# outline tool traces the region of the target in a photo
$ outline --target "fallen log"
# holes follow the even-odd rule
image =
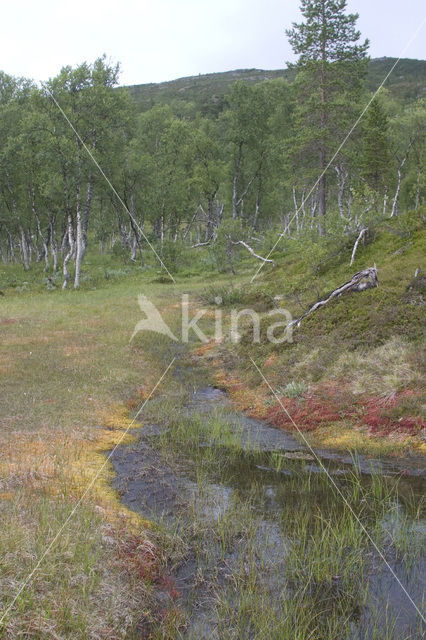
[[[327,304],[329,301],[346,293],[353,292],[360,292],[370,288],[377,287],[379,283],[378,280],[378,272],[376,266],[357,272],[357,273],[347,282],[334,290],[325,298],[316,302],[303,314],[297,319],[292,321],[288,326],[299,326],[302,320],[315,311]]]

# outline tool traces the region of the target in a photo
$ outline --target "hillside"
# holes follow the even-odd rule
[[[274,252],[275,267],[266,267],[254,283],[228,288],[210,286],[205,301],[213,301],[220,295],[224,305],[237,305],[239,309],[255,307],[261,315],[259,343],[254,344],[252,322],[248,319],[238,347],[226,340],[218,346],[213,343],[202,348],[212,363],[221,363],[216,378],[217,384],[228,389],[237,405],[251,414],[288,429],[295,428],[280,406],[271,396],[267,386],[259,387],[259,374],[247,365],[252,356],[300,428],[310,434],[316,442],[326,446],[346,447],[382,454],[394,454],[412,447],[418,451],[425,451],[423,366],[422,355],[425,282],[424,269],[424,214],[412,212],[380,223],[370,231],[367,241],[359,249],[354,264],[350,266],[351,244],[327,242],[314,248],[293,239],[286,240],[285,250]],[[285,308],[297,319],[317,300],[325,298],[359,271],[375,264],[378,269],[379,286],[360,293],[346,294],[331,301],[295,326],[289,341],[273,344],[266,333],[277,307]]]
[[[218,112],[231,85],[239,79],[253,84],[268,80],[284,77],[290,83],[295,74],[291,69],[275,70],[240,69],[225,72],[186,77],[167,82],[135,85],[128,86],[140,110],[144,111],[156,104],[166,104],[174,100],[182,100],[186,102],[193,102],[200,106],[205,113]],[[395,70],[387,80],[385,85],[393,94],[406,100],[412,100],[426,95],[426,60],[401,59]],[[385,57],[370,60],[367,81],[367,85],[370,90],[375,90],[392,67],[397,59],[389,57]]]

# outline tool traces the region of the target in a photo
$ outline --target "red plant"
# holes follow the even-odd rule
[[[367,399],[357,399],[346,389],[344,384],[338,385],[334,382],[328,382],[317,386],[310,396],[300,399],[280,397],[281,403],[268,409],[266,413],[266,420],[282,428],[295,429],[294,423],[301,431],[311,431],[325,424],[338,421],[346,418],[360,423],[369,429],[370,433],[388,435],[392,433],[405,433],[409,435],[416,435],[426,425],[418,415],[404,415],[407,403],[412,402],[416,395],[414,391],[408,390],[385,397],[374,397]]]
[[[401,415],[404,407],[404,401],[415,396],[413,390],[407,390],[398,394],[395,393],[387,397],[374,397],[367,400],[364,406],[364,412],[362,416],[362,421],[369,429],[371,433],[379,433],[388,434],[397,432],[415,436],[425,425],[420,416],[405,416]]]
[[[281,398],[281,403],[285,408],[284,410],[280,404],[269,409],[266,417],[268,421],[278,426],[288,428],[294,428],[294,422],[300,430],[307,431],[313,430],[325,423],[337,421],[342,418],[341,407],[336,403],[332,397],[324,398],[313,395],[304,399],[297,399]],[[288,410],[288,416],[285,410]],[[292,420],[288,417],[291,416]]]
[[[120,542],[118,553],[119,558],[124,568],[130,572],[135,574],[141,579],[145,581],[155,582],[158,578],[158,561],[155,552],[154,546],[148,541],[140,536],[132,535],[128,535]]]

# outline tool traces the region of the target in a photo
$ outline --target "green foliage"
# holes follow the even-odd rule
[[[304,395],[309,392],[309,385],[302,381],[291,381],[284,387],[278,387],[275,392],[281,396],[291,398],[303,398]]]
[[[170,240],[166,240],[163,245],[162,250],[162,258],[168,269],[175,273],[179,265],[179,259],[182,255],[182,248],[180,243],[174,242]],[[170,281],[170,278],[167,279]]]
[[[391,163],[390,143],[388,135],[389,125],[389,119],[378,98],[374,98],[367,112],[364,125],[364,134],[362,146],[362,157],[361,174],[371,188],[377,191],[382,189],[388,184],[389,170]]]
[[[273,307],[273,302],[271,296],[254,285],[250,286],[244,285],[241,286],[233,284],[229,285],[215,285],[213,284],[203,290],[200,294],[202,301],[206,304],[214,306],[245,306],[253,309],[262,311]]]
[[[280,261],[283,243],[299,248],[311,273],[318,274],[353,245],[361,230],[367,229],[362,242],[368,244],[381,220],[405,210],[421,208],[426,196],[424,143],[426,132],[425,100],[404,103],[385,90],[372,104],[363,121],[318,181],[318,168],[323,169],[368,98],[365,85],[365,45],[359,45],[354,15],[346,15],[344,0],[305,0],[302,4],[306,22],[289,31],[291,41],[301,57],[298,65],[284,74],[252,71],[218,75],[224,92],[212,99],[217,108],[208,102],[207,92],[215,90],[214,76],[158,86],[157,98],[164,89],[170,103],[149,99],[150,108],[139,113],[128,89],[116,89],[119,66],[107,64],[105,57],[73,68],[68,66],[39,90],[31,82],[0,74],[0,257],[4,263],[21,263],[26,274],[40,265],[59,287],[58,272],[63,272],[63,287],[73,278],[75,287],[89,283],[82,270],[89,242],[98,241],[103,249],[112,246],[114,260],[158,268],[158,262],[145,243],[147,239],[163,257],[167,268],[185,275],[212,271],[236,273],[273,250],[272,258]],[[328,199],[327,216],[324,221],[325,195]],[[98,161],[104,175],[100,174],[92,158]],[[275,246],[279,234],[288,237]],[[66,117],[79,133],[76,137]],[[179,87],[180,99],[172,92]]]
[[[294,121],[295,132],[293,150],[298,165],[305,169],[300,174],[299,181],[302,185],[314,180],[318,174],[318,207],[320,217],[326,216],[327,200],[327,175],[328,163],[335,150],[337,140],[342,140],[356,118],[367,68],[366,54],[368,47],[367,39],[363,44],[357,44],[361,34],[354,28],[358,14],[345,14],[346,0],[301,0],[301,11],[306,21],[300,24],[293,24],[293,28],[286,33],[295,53],[299,55],[295,85],[297,96]],[[336,165],[345,164],[346,149],[336,159]],[[319,232],[323,230],[323,220],[319,219]]]

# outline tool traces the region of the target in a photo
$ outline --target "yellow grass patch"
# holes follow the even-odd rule
[[[136,422],[133,426],[124,405],[111,406],[111,412],[105,412],[102,417],[105,428],[93,428],[85,433],[77,431],[69,435],[49,430],[40,431],[36,434],[13,433],[8,443],[2,445],[0,469],[5,485],[13,488],[24,485],[33,489],[38,488],[52,495],[60,495],[65,492],[77,499],[91,486],[86,497],[98,505],[113,524],[124,519],[132,531],[136,527],[140,533],[141,525],[147,526],[147,522],[133,512],[122,506],[116,491],[110,487],[114,474],[112,464],[106,461],[107,453],[117,445],[131,442],[134,438],[130,433],[122,434],[131,427],[139,427]],[[7,496],[12,493],[7,491],[0,495]]]
[[[317,445],[331,448],[361,451],[373,455],[401,455],[408,447],[412,449],[416,448],[417,444],[414,438],[405,434],[392,434],[385,437],[379,436],[374,436],[361,429],[342,424],[331,424],[316,429],[315,432],[309,435],[312,441]]]

